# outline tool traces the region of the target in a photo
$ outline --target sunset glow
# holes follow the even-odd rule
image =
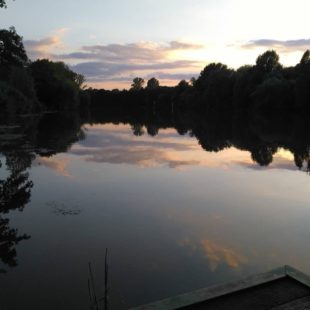
[[[47,0],[41,1],[30,0],[10,2],[8,9],[0,12],[1,27],[9,27],[13,23],[24,38],[27,51],[31,59],[44,58],[63,61],[71,65],[73,69],[85,75],[87,79],[87,86],[104,87],[108,89],[129,87],[134,76],[140,76],[147,79],[153,76],[159,79],[162,85],[175,85],[182,79],[188,80],[193,76],[197,76],[204,66],[211,62],[222,62],[231,67],[236,68],[246,63],[253,64],[259,54],[268,49],[275,49],[281,55],[281,62],[285,65],[292,65],[298,62],[302,54],[310,45],[308,34],[308,16],[309,2],[305,0],[298,0],[293,3],[276,0],[271,2],[266,0],[256,1],[235,0],[207,1],[197,0],[190,3],[186,1],[147,1],[137,0],[134,4],[121,0],[105,3],[99,0],[95,0],[90,4],[70,0],[60,3],[51,3]],[[36,19],[29,19],[31,8],[36,8]],[[35,27],[40,21],[40,27]]]

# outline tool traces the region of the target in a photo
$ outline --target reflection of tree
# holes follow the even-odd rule
[[[97,111],[98,105],[91,116],[94,123],[107,124],[112,122],[116,124],[122,123],[130,125],[134,135],[141,136],[146,132],[151,136],[157,136],[159,129],[174,128],[181,136],[188,133],[196,138],[203,149],[209,152],[218,152],[231,147],[250,152],[253,161],[262,166],[267,166],[272,163],[274,154],[281,148],[291,152],[294,156],[296,166],[310,171],[310,120],[307,114],[292,113],[289,106],[280,104],[283,100],[272,105],[282,107],[280,112],[255,109],[247,111],[236,111],[233,115],[231,109],[225,109],[223,104],[219,102],[219,107],[206,112],[193,109],[187,109],[179,103],[177,97],[173,103],[174,107],[172,113],[169,100],[164,101],[159,104],[153,105],[154,100],[153,93],[141,91],[131,102],[133,92],[119,92],[112,101],[113,94],[109,100],[107,94],[103,91],[102,98],[106,99],[104,107]],[[271,70],[275,74],[279,68],[274,53],[263,55],[260,65],[267,70]],[[212,72],[218,70],[222,73],[228,73],[225,68],[211,66]],[[249,69],[245,68],[240,74],[245,74]],[[255,67],[260,77],[263,73]],[[209,72],[206,76],[206,84],[209,77]],[[248,104],[253,104],[254,97]],[[257,84],[260,78],[255,79]]]
[[[260,165],[263,166],[267,166],[272,163],[273,159],[273,155],[276,153],[277,149],[276,147],[260,146],[251,151],[251,155],[252,159]]]
[[[41,155],[45,155],[50,156],[56,154],[60,152],[66,152],[70,147],[74,143],[80,140],[84,139],[84,133],[82,129],[78,114],[73,112],[71,113],[59,113],[47,114],[42,117],[38,125],[37,132],[38,132],[37,136],[36,147],[39,151],[37,152]]]
[[[24,153],[16,155],[9,154],[6,161],[8,169],[11,173],[9,177],[5,180],[0,180],[0,213],[7,213],[11,210],[20,209],[18,210],[22,211],[25,205],[29,202],[31,194],[31,189],[33,186],[33,182],[28,180],[29,174],[23,171],[31,165],[31,155]]]
[[[15,247],[20,241],[25,240],[30,238],[30,237],[24,234],[25,235],[18,235],[18,231],[15,229],[11,229],[9,226],[9,219],[4,219],[0,217],[0,260],[5,264],[11,267],[17,266],[17,262],[16,257],[17,253]],[[0,273],[6,272],[4,270],[0,270]]]
[[[294,153],[294,161],[296,166],[300,169],[302,169],[305,165],[305,169],[309,174],[310,170],[310,147],[303,149],[295,149],[293,155]]]
[[[154,136],[158,135],[159,129],[158,127],[151,124],[148,126],[147,127],[147,132],[149,135],[154,137]]]
[[[33,156],[25,152],[20,153],[10,153],[6,155],[6,163],[7,169],[11,174],[4,180],[0,180],[0,214],[6,214],[13,210],[17,210],[22,211],[27,203],[30,201],[31,193],[31,189],[33,185],[32,181],[29,181],[29,174],[25,171],[31,164]],[[19,242],[31,238],[25,234],[18,236],[18,230],[9,227],[9,219],[3,218],[0,215],[0,260],[5,264],[11,267],[17,266],[16,254],[17,255],[15,247]]]
[[[145,132],[144,133],[143,125],[139,124],[133,124],[132,127],[133,134],[136,136],[143,136]]]

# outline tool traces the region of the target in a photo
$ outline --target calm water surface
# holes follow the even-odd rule
[[[30,200],[21,212],[14,210],[2,216],[10,220],[9,225],[11,229],[18,229],[18,234],[27,234],[30,239],[20,241],[16,246],[16,266],[9,267],[3,259],[0,268],[7,271],[0,275],[0,291],[1,309],[89,309],[87,282],[89,276],[88,262],[92,263],[96,285],[97,295],[102,296],[104,289],[104,265],[105,249],[108,248],[110,309],[119,309],[141,304],[242,277],[286,264],[292,265],[310,274],[310,251],[308,245],[310,233],[310,176],[305,172],[297,169],[291,153],[283,149],[278,150],[271,165],[264,168],[253,162],[249,152],[230,148],[217,153],[209,153],[203,150],[194,137],[178,135],[175,129],[162,129],[156,137],[133,135],[129,125],[84,125],[85,138],[73,144],[67,152],[62,152],[49,156],[32,155],[28,179],[33,182]],[[3,154],[1,158],[0,179],[4,180],[10,176],[10,164]],[[19,160],[26,159],[21,154]]]

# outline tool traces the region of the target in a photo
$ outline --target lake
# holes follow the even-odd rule
[[[265,271],[288,263],[306,273],[310,273],[308,240],[310,235],[310,179],[306,166],[296,167],[297,156],[283,139],[276,139],[273,131],[269,136],[261,134],[269,144],[272,136],[272,160],[260,165],[254,161],[264,148],[253,151],[258,142],[254,137],[251,152],[237,143],[228,143],[215,151],[207,151],[196,131],[182,133],[171,126],[156,129],[154,135],[144,125],[136,126],[128,123],[111,121],[89,123],[51,121],[25,121],[17,127],[7,125],[0,127],[1,145],[0,187],[2,196],[0,203],[0,285],[1,309],[89,309],[88,280],[90,276],[88,266],[91,262],[98,299],[104,295],[105,268],[105,253],[108,248],[108,274],[109,308],[121,309],[142,304]],[[295,137],[284,132],[283,136],[295,141]]]

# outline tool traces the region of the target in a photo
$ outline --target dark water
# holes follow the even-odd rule
[[[265,144],[257,150],[254,137],[251,152],[244,147],[226,144],[216,152],[208,152],[200,146],[205,144],[194,133],[181,135],[173,127],[161,128],[157,135],[141,135],[147,128],[125,124],[82,124],[69,118],[61,122],[49,115],[44,121],[24,119],[19,127],[4,125],[0,128],[1,143],[0,194],[0,270],[0,293],[1,309],[89,309],[88,284],[88,263],[92,262],[98,298],[104,295],[105,249],[108,248],[108,265],[109,305],[111,309],[121,309],[235,279],[283,265],[288,263],[310,274],[310,250],[308,244],[310,233],[310,180],[306,166],[296,167],[297,158],[306,159],[305,151],[296,154],[283,141],[276,147],[267,143],[274,135],[265,136]],[[266,147],[272,148],[272,161],[262,167],[255,160],[259,154],[266,160]],[[295,137],[290,135],[293,146]],[[306,144],[302,150],[309,149]]]

